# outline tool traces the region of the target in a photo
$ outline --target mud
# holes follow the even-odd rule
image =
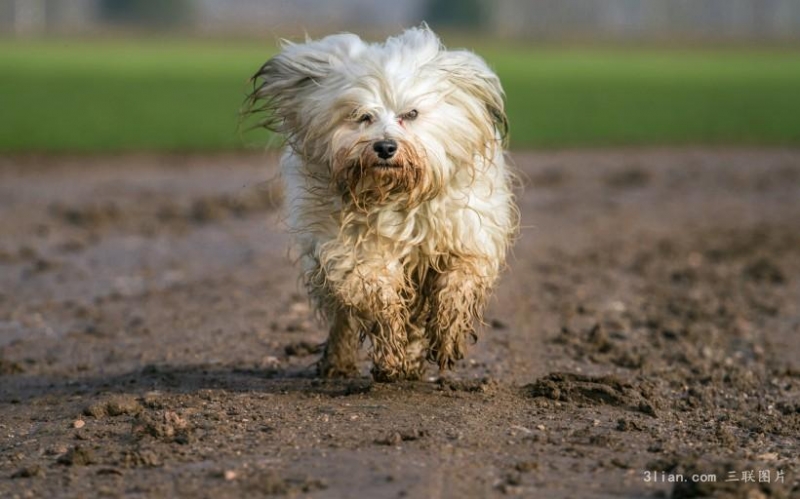
[[[322,380],[312,374],[326,331],[313,320],[286,251],[288,239],[280,224],[280,188],[273,181],[276,158],[270,155],[75,157],[0,157],[0,497],[489,497],[800,498],[800,150],[697,150],[564,151],[513,155],[526,187],[519,196],[523,228],[476,345],[449,376],[412,383],[374,384],[364,363],[359,380]],[[692,481],[692,475],[716,476],[716,481]]]

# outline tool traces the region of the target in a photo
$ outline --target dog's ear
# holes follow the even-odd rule
[[[464,50],[442,51],[437,58],[437,68],[444,73],[443,77],[469,98],[475,100],[483,105],[484,116],[475,116],[476,119],[487,122],[486,117],[494,126],[492,132],[497,134],[505,141],[508,134],[508,123],[504,103],[504,93],[499,78],[488,66],[482,58],[471,52]]]
[[[259,117],[254,127],[263,127],[276,132],[286,134],[288,138],[303,128],[303,117],[308,118],[308,106],[314,102],[311,98],[324,80],[330,76],[334,68],[348,58],[353,56],[364,44],[356,35],[342,34],[327,37],[317,41],[308,41],[302,45],[284,41],[281,52],[263,64],[251,79],[254,88],[247,97],[242,112],[243,117],[255,115]]]

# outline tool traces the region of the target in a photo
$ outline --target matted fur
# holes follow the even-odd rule
[[[386,381],[421,377],[427,359],[445,370],[464,356],[467,338],[476,338],[473,324],[481,319],[484,306],[503,264],[518,219],[503,150],[507,127],[501,83],[481,58],[468,51],[447,51],[433,32],[426,27],[410,29],[380,44],[367,44],[353,34],[339,34],[301,44],[284,43],[282,51],[263,65],[253,78],[254,86],[245,110],[261,117],[260,125],[284,135],[287,145],[281,161],[288,205],[288,224],[293,232],[307,290],[317,311],[332,327],[318,371],[325,376],[354,376],[360,339],[370,339],[374,379]],[[389,159],[380,159],[373,149],[374,142],[390,139],[397,143],[397,152]]]

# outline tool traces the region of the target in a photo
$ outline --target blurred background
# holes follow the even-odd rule
[[[466,47],[484,56],[506,85],[513,148],[638,145],[800,145],[800,0],[371,0],[0,0],[0,152],[204,151],[258,149],[268,142],[266,132],[242,132],[237,115],[252,73],[275,52],[278,38],[296,39],[352,30],[373,41],[426,21],[449,47]]]

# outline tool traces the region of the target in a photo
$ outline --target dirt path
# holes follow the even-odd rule
[[[311,367],[325,334],[311,319],[286,252],[287,238],[279,224],[280,191],[273,182],[274,156],[71,158],[0,158],[0,497],[234,497],[279,495],[321,497],[485,497],[508,495],[549,498],[608,497],[800,497],[800,151],[651,150],[518,154],[513,157],[528,184],[519,199],[524,227],[478,343],[449,380],[390,385],[373,384],[368,378],[346,381],[315,380]],[[716,475],[716,483],[693,483],[693,474]]]

